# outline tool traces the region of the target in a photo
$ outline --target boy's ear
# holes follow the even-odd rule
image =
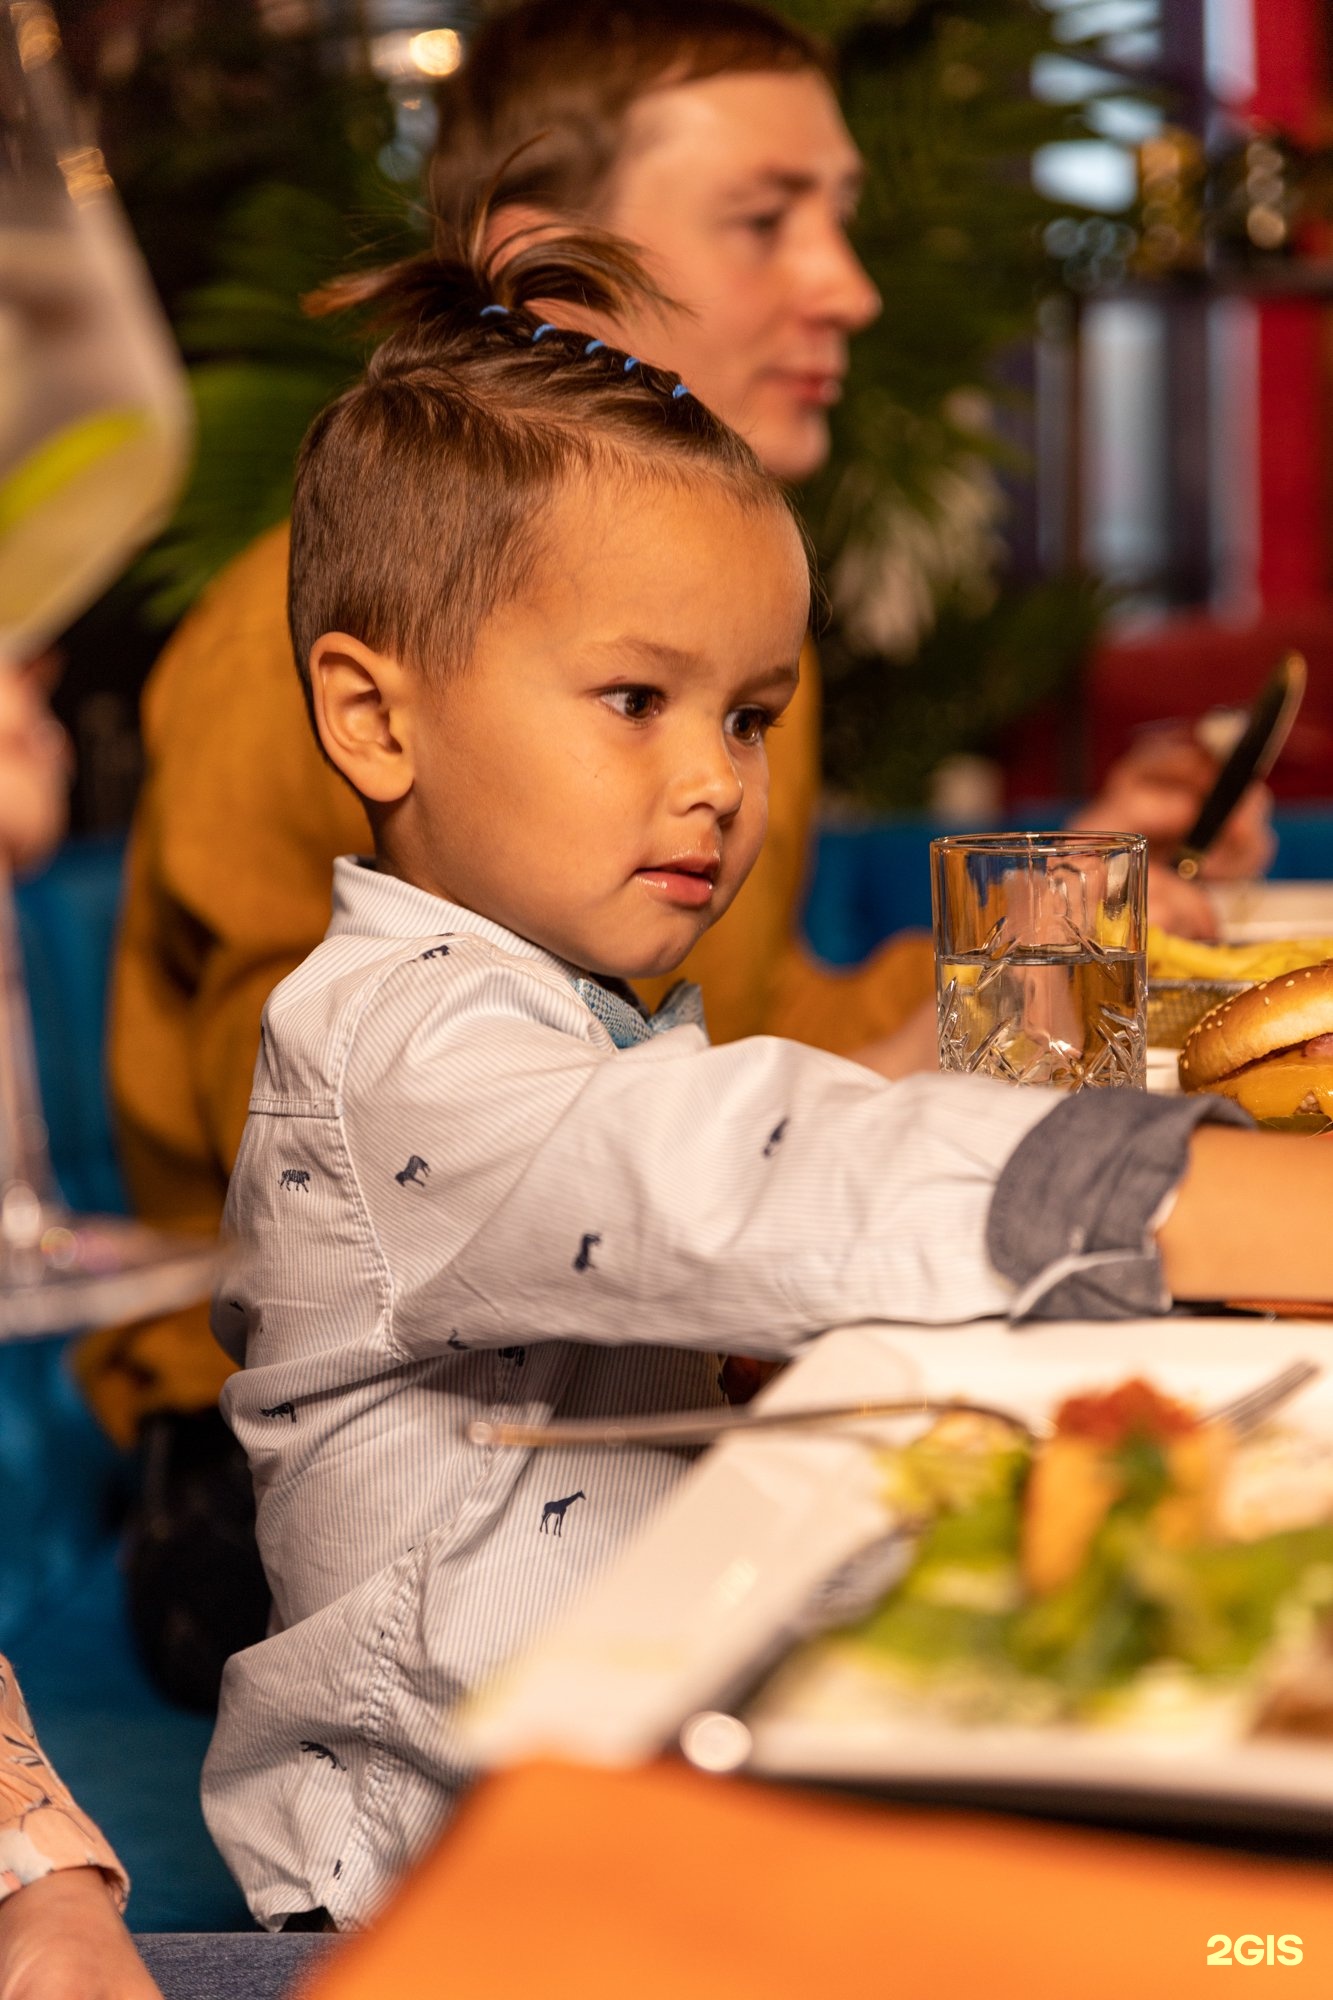
[[[322,633],[310,651],[309,668],[313,707],[318,733],[326,754],[353,787],[366,801],[388,805],[399,801],[410,791],[414,776],[409,719],[413,680],[393,657],[379,653],[344,632]]]

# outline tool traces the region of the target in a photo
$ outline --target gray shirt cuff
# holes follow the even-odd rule
[[[1069,1095],[1021,1140],[997,1179],[987,1226],[987,1249],[994,1267],[1019,1288],[1010,1318],[1062,1319],[1140,1317],[1170,1308],[1153,1229],[1163,1203],[1184,1176],[1192,1133],[1202,1121],[1252,1126],[1251,1117],[1230,1099],[1204,1094],[1181,1098],[1153,1096],[1132,1091],[1094,1089]]]

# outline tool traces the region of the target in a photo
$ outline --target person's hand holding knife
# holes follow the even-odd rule
[[[1267,786],[1257,781],[1249,786],[1203,858],[1197,879],[1185,881],[1177,874],[1172,858],[1198,817],[1198,811],[1219,773],[1220,761],[1192,736],[1175,730],[1148,733],[1112,767],[1102,791],[1071,820],[1071,829],[1131,830],[1145,834],[1150,846],[1148,901],[1150,920],[1164,929],[1185,937],[1214,938],[1218,931],[1217,917],[1205,886],[1208,881],[1261,878],[1273,860],[1276,843],[1271,823],[1272,798]]]

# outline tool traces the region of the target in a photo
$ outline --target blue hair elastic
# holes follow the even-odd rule
[[[672,396],[673,400],[689,395],[691,393],[683,382],[678,382],[672,390]]]
[[[606,343],[601,339],[593,339],[586,344],[583,353],[585,357],[590,356],[594,353],[604,348]]]
[[[491,303],[480,310],[479,317],[483,319],[496,315],[506,316],[510,310],[499,303]]]
[[[532,335],[533,344],[537,342],[547,333],[555,329],[555,323],[543,322],[534,331]]]
[[[638,357],[631,356],[626,359],[623,372],[627,374],[631,370],[640,365]]]

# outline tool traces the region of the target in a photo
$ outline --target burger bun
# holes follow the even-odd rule
[[[1207,1091],[1231,1097],[1263,1124],[1298,1131],[1323,1131],[1333,1119],[1333,1043],[1307,1053],[1309,1045],[1333,1034],[1333,959],[1274,977],[1226,999],[1204,1016],[1185,1040],[1179,1059],[1179,1078],[1184,1091]]]

